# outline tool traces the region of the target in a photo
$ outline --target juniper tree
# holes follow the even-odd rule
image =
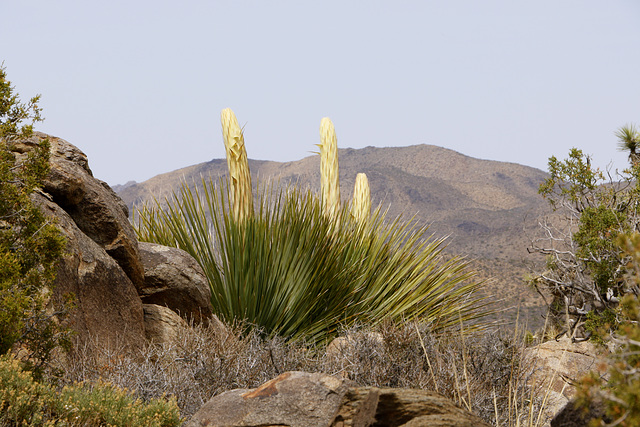
[[[610,171],[602,171],[592,166],[590,157],[577,148],[571,150],[567,159],[561,161],[554,157],[549,158],[549,177],[540,187],[539,192],[549,202],[555,213],[555,220],[540,221],[542,233],[533,243],[532,250],[547,256],[546,270],[535,277],[534,284],[551,292],[552,299],[549,312],[555,322],[562,324],[569,331],[574,332],[584,325],[589,332],[594,332],[599,324],[617,322],[615,308],[621,297],[627,294],[639,294],[637,285],[625,280],[627,259],[615,242],[618,237],[640,229],[640,165],[638,161],[640,136],[633,126],[625,126],[616,132],[620,148],[629,151],[630,167],[612,176]]]
[[[46,139],[30,150],[19,150],[16,143],[32,135],[34,123],[42,121],[38,95],[23,104],[10,81],[8,81],[3,63],[0,67],[0,354],[5,354],[18,344],[30,352],[29,360],[37,371],[47,359],[51,351],[63,337],[52,317],[45,307],[56,271],[56,265],[63,252],[64,240],[56,226],[36,207],[31,198],[32,193],[41,187],[49,169],[49,143]]]

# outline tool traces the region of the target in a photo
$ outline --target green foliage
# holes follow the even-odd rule
[[[535,285],[542,285],[552,292],[553,298],[550,307],[551,318],[567,320],[569,330],[583,324],[592,333],[600,329],[601,317],[610,317],[618,298],[632,290],[624,280],[626,268],[624,258],[615,240],[620,236],[640,228],[638,205],[640,198],[640,164],[637,160],[636,145],[638,134],[633,126],[626,126],[616,133],[620,141],[620,147],[630,151],[630,168],[617,173],[616,181],[607,170],[606,174],[591,166],[590,158],[578,149],[572,148],[567,159],[560,161],[554,156],[549,159],[549,177],[540,187],[539,192],[550,204],[556,213],[553,222],[541,222],[542,236],[534,241],[533,249],[547,256],[546,270],[532,281]]]
[[[628,219],[625,213],[602,204],[594,207],[588,207],[583,210],[580,216],[578,229],[573,236],[574,242],[578,245],[577,256],[582,259],[589,270],[594,281],[597,289],[601,294],[606,293],[607,289],[613,286],[621,261],[615,242],[619,234],[628,231],[629,227]]]
[[[427,227],[419,227],[413,222],[402,223],[399,219],[387,224],[383,213],[378,210],[366,226],[352,219],[346,205],[342,209],[340,221],[333,221],[323,214],[321,201],[310,192],[303,192],[294,187],[283,190],[264,189],[259,192],[257,213],[238,224],[235,220],[229,202],[227,186],[203,181],[201,190],[192,190],[185,183],[162,210],[160,203],[152,207],[144,207],[138,214],[136,227],[139,239],[182,248],[193,255],[204,269],[211,287],[213,311],[226,321],[243,320],[262,328],[267,332],[287,337],[320,340],[336,332],[340,326],[359,322],[374,324],[384,319],[423,318],[442,328],[477,319],[486,313],[486,305],[476,292],[483,283],[475,281],[464,259],[442,260],[443,239],[426,238]]]
[[[576,148],[572,148],[567,159],[563,161],[559,161],[555,156],[550,157],[548,163],[548,170],[550,177],[539,187],[539,193],[548,200],[548,201],[554,209],[561,207],[560,202],[564,199],[568,199],[577,211],[581,212],[585,207],[592,206],[597,202],[597,193],[593,193],[604,178],[602,172],[593,169],[590,164],[590,159],[580,150]]]
[[[638,155],[640,155],[640,133],[633,124],[629,124],[620,128],[616,133],[619,140],[619,149],[622,151],[629,152],[629,159],[631,164],[634,165],[638,162]]]
[[[4,138],[10,141],[22,137],[27,137],[31,135],[34,122],[42,121],[41,113],[41,109],[38,104],[40,97],[39,95],[32,98],[25,104],[21,102],[18,94],[14,93],[14,88],[6,77],[6,72],[3,64],[0,64],[0,138]],[[25,119],[29,122],[24,123]]]
[[[0,425],[7,426],[32,425],[65,426],[155,426],[159,427],[178,426],[182,423],[175,400],[154,399],[146,403],[132,397],[125,391],[105,383],[99,383],[92,386],[88,384],[79,384],[65,387],[58,392],[51,386],[34,381],[30,372],[23,371],[18,361],[5,355],[0,357]]]
[[[4,68],[0,67],[0,354],[4,354],[18,343],[28,350],[35,370],[39,369],[49,356],[52,349],[65,340],[65,334],[60,331],[45,308],[49,287],[56,274],[56,264],[63,252],[64,240],[56,226],[50,222],[34,204],[30,196],[42,183],[48,172],[49,164],[49,144],[46,140],[29,150],[17,150],[16,142],[32,135],[32,123],[41,120],[38,97],[33,98],[26,104],[22,104],[7,78]]]
[[[613,422],[608,425],[635,426],[640,425],[640,323],[640,307],[637,296],[626,295],[621,304],[622,314],[625,319],[617,331],[615,342],[618,346],[617,350],[609,356],[606,365],[609,378],[605,382],[600,374],[592,373],[580,381],[577,395],[578,401],[583,407],[587,408],[591,402],[597,399],[604,401],[606,414]],[[594,420],[593,425],[601,425],[602,420]]]
[[[591,333],[594,341],[600,344],[605,344],[603,337],[606,337],[611,331],[616,329],[618,324],[617,315],[617,311],[608,308],[600,312],[592,311],[587,313],[584,327],[586,331]]]
[[[640,277],[640,233],[634,232],[621,235],[615,242],[623,258],[626,272],[624,279],[628,292],[621,300],[615,311],[611,310],[606,311],[598,318],[594,317],[594,326],[604,325],[609,346],[614,348],[600,368],[600,373],[592,372],[580,381],[577,388],[577,401],[586,411],[593,402],[604,402],[605,419],[597,419],[592,421],[591,425],[603,425],[604,420],[610,425],[633,426],[640,425],[640,302],[638,301]],[[611,324],[616,324],[617,328],[611,328]],[[606,372],[607,376],[601,375]]]

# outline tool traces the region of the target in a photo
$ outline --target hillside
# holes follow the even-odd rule
[[[445,148],[429,145],[417,145],[406,147],[386,148],[340,149],[339,154],[342,199],[350,199],[357,172],[365,172],[370,182],[373,206],[382,204],[393,218],[398,215],[408,218],[414,215],[419,222],[432,224],[430,230],[437,236],[450,235],[448,252],[471,257],[482,276],[496,279],[491,286],[491,292],[506,299],[508,306],[523,305],[521,317],[539,325],[541,299],[524,285],[522,278],[527,272],[527,266],[536,260],[526,250],[537,227],[536,219],[545,212],[546,204],[538,194],[537,189],[546,176],[544,171],[512,163],[475,159]],[[182,182],[199,182],[203,176],[217,178],[226,174],[226,159],[216,159],[210,161],[156,176],[142,183],[131,183],[114,188],[130,208],[155,198],[162,201]],[[320,178],[320,158],[316,155],[294,162],[250,161],[251,174],[259,179],[276,178],[282,183],[296,182],[319,192]],[[515,317],[515,310],[510,310],[509,317]]]

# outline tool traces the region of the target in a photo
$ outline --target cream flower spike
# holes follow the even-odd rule
[[[358,173],[356,177],[351,211],[351,215],[355,218],[355,220],[361,223],[366,223],[370,215],[371,205],[370,188],[366,174],[362,173]]]
[[[253,213],[253,198],[252,193],[251,178],[242,130],[239,125],[235,115],[231,109],[227,108],[221,111],[221,120],[229,173],[230,179],[230,200],[235,217],[237,221],[241,221]]]
[[[339,168],[338,163],[337,140],[334,126],[330,119],[326,117],[321,120],[320,130],[321,144],[319,143],[321,160],[321,183],[322,201],[325,214],[337,221],[338,213],[340,209]]]

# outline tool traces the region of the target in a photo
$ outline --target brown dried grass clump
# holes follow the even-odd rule
[[[127,389],[146,400],[166,395],[175,396],[183,417],[191,416],[210,398],[225,391],[238,388],[254,388],[285,371],[323,372],[349,379],[362,386],[416,388],[436,391],[491,423],[502,426],[526,425],[531,414],[538,412],[542,398],[527,386],[527,381],[533,370],[522,358],[522,346],[512,337],[491,333],[462,334],[458,331],[433,334],[428,325],[408,323],[384,323],[375,328],[355,327],[342,331],[343,341],[327,351],[327,346],[307,346],[301,342],[288,342],[279,337],[267,337],[255,328],[247,328],[240,324],[224,327],[195,325],[181,328],[174,343],[147,345],[138,356],[122,356],[117,346],[106,346],[102,343],[92,342],[76,349],[67,362],[61,381],[65,383],[102,380]]]

